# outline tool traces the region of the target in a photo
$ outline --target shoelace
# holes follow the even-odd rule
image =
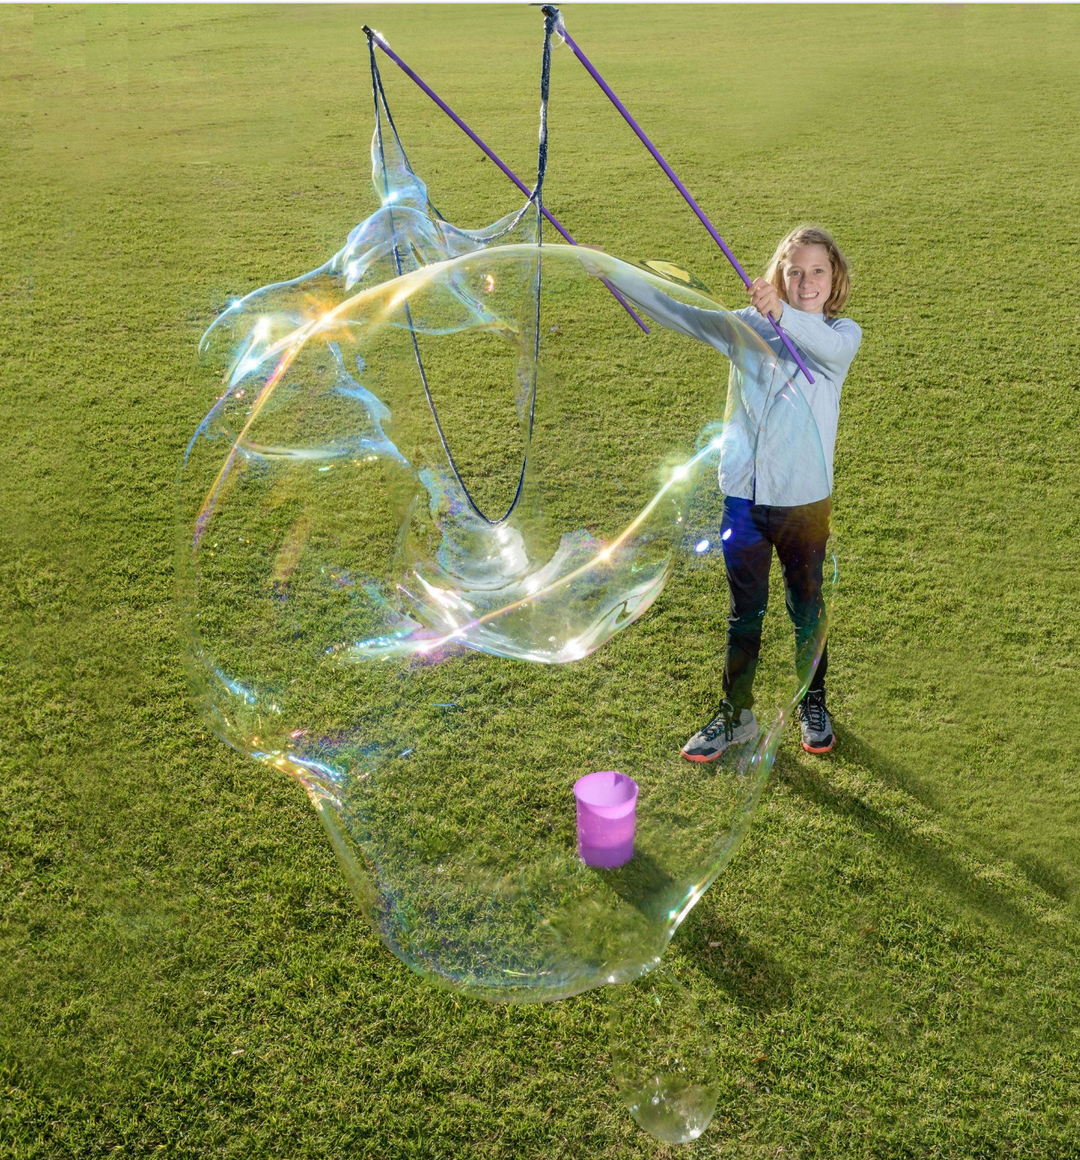
[[[825,728],[825,706],[823,700],[817,697],[809,696],[800,706],[803,716],[814,732],[822,732]]]
[[[734,729],[733,714],[724,707],[717,715],[702,731],[704,738],[709,742],[713,742],[722,731],[726,740],[730,740],[733,736]]]

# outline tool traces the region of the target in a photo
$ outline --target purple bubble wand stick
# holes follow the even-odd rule
[[[729,248],[698,204],[641,128],[582,51],[569,35],[557,9],[551,6],[544,6],[541,12],[556,19],[555,32],[568,46],[643,143],[718,245],[743,282],[744,286],[750,287],[751,281]],[[796,349],[774,316],[770,313],[766,316],[792,358],[811,384],[816,382]]]

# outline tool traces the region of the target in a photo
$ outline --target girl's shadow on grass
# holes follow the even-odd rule
[[[787,753],[779,754],[772,776],[816,808],[851,821],[868,837],[905,861],[912,871],[965,908],[1028,939],[1044,940],[1050,932],[1045,925],[1035,920],[1029,912],[979,876],[942,843],[919,833],[904,818],[871,804],[862,797],[829,781],[828,761],[811,764]],[[862,767],[877,780],[914,798],[926,810],[948,817],[934,793],[917,776],[848,729],[843,730],[838,751],[848,763]],[[1071,891],[1053,872],[1028,857],[1013,862],[1034,885],[1065,902],[1070,901]],[[980,860],[1001,858],[989,848],[970,851]]]

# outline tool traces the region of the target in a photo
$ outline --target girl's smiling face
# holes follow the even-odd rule
[[[804,312],[823,313],[832,291],[832,266],[827,249],[819,244],[805,244],[794,248],[781,265],[785,297],[791,305]]]

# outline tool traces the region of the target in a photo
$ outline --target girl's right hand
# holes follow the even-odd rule
[[[752,304],[764,318],[771,314],[775,320],[779,321],[783,311],[783,302],[776,288],[769,282],[760,277],[753,280],[747,289]]]

